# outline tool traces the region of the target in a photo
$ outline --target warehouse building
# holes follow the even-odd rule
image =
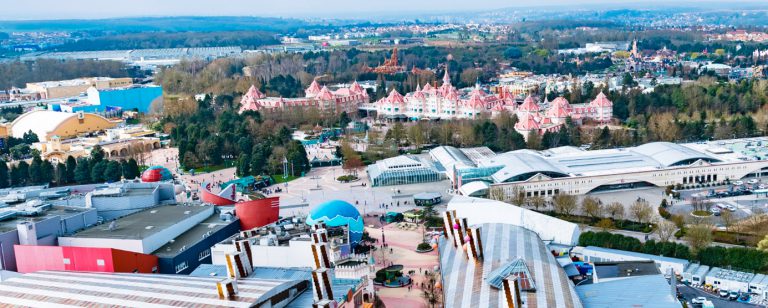
[[[288,280],[245,278],[235,280],[222,277],[192,277],[181,275],[168,275],[125,273],[96,273],[43,271],[10,278],[0,283],[0,306],[57,307],[63,304],[78,307],[149,307],[153,305],[168,307],[284,307],[309,288],[309,283],[305,280]]]
[[[643,261],[647,260],[654,261],[659,270],[663,274],[667,274],[671,270],[678,275],[683,275],[683,274],[690,263],[686,260],[634,252],[591,246],[582,248],[577,255],[585,261],[590,262],[604,262],[627,261]]]
[[[45,246],[35,245],[14,245],[18,272],[27,273],[46,270],[69,271],[147,273],[158,273],[158,260],[157,256],[109,248],[79,247]]]
[[[85,207],[97,209],[98,214],[105,222],[150,208],[162,205],[172,205],[176,204],[176,188],[173,183],[165,182],[137,183],[139,182],[121,182],[119,183],[114,183],[99,187],[88,193],[84,197]]]

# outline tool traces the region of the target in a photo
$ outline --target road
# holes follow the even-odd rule
[[[759,307],[760,305],[748,303],[743,303],[735,301],[731,301],[689,286],[679,283],[678,288],[679,292],[683,295],[684,299],[689,302],[694,298],[702,296],[707,298],[713,303],[715,307],[720,308],[736,308],[755,307]]]

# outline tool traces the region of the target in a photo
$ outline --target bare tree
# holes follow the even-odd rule
[[[726,211],[722,211],[720,217],[723,224],[727,231],[729,232],[731,227],[736,223],[738,219],[731,211],[725,210]]]
[[[517,186],[513,186],[510,193],[510,199],[514,205],[522,206],[522,205],[526,203],[526,193],[523,187]]]
[[[661,242],[668,242],[677,230],[677,226],[672,222],[668,221],[664,219],[660,219],[658,223],[657,222],[657,227],[656,231],[659,237]]]
[[[435,272],[427,271],[424,278],[424,286],[422,290],[422,296],[429,304],[431,308],[440,307],[439,305],[442,301],[442,291],[436,286],[439,279]]]
[[[543,197],[539,196],[533,196],[535,197],[531,197],[529,201],[530,203],[535,209],[537,212],[539,209],[539,208],[545,205],[546,201]]]
[[[569,216],[575,211],[578,205],[575,196],[568,194],[564,193],[560,193],[553,198],[554,205],[555,211],[559,213],[564,215]]]
[[[600,202],[597,198],[587,196],[583,198],[581,202],[582,208],[581,207],[582,212],[593,219],[595,219],[603,215],[603,208]]]
[[[711,225],[705,224],[698,224],[688,227],[686,230],[685,240],[686,240],[693,251],[697,252],[701,249],[707,247],[712,241],[712,230]]]
[[[651,217],[653,213],[653,209],[647,201],[643,200],[637,200],[631,205],[629,210],[631,215],[640,223],[645,223],[649,222]]]
[[[625,211],[624,205],[618,202],[612,202],[606,206],[606,211],[610,216],[612,218],[615,220],[622,220],[624,219]]]

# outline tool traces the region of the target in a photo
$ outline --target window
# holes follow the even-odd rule
[[[188,265],[186,261],[185,261],[181,263],[176,265],[175,268],[177,274],[183,271],[188,268]]]
[[[68,258],[64,258],[63,260],[63,264],[67,265],[71,264],[71,260]]]
[[[105,266],[105,261],[102,259],[97,259],[96,262],[97,260],[96,264],[97,262],[97,266]]]
[[[209,249],[203,250],[205,251],[200,252],[199,257],[199,261],[201,261],[206,258],[210,256],[211,256],[211,250]]]

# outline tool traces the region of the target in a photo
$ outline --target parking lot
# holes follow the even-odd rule
[[[727,211],[733,213],[734,218],[738,220],[750,217],[756,213],[768,213],[768,197],[765,192],[768,187],[768,179],[763,178],[761,179],[753,179],[741,181],[736,181],[731,185],[724,185],[704,188],[685,190],[680,191],[680,198],[670,202],[671,206],[667,209],[674,214],[689,215],[694,209],[691,201],[695,198],[699,198],[705,202],[704,206],[709,208],[711,213],[716,214],[711,216],[714,223],[723,223],[718,214]]]
[[[721,308],[719,307],[732,308],[755,307],[761,306],[756,304],[738,302],[729,300],[693,287],[680,283],[678,283],[678,290],[682,295],[684,300],[689,303],[689,307],[702,307],[695,305],[691,305],[694,298],[699,297],[705,297],[714,304],[714,307]]]

